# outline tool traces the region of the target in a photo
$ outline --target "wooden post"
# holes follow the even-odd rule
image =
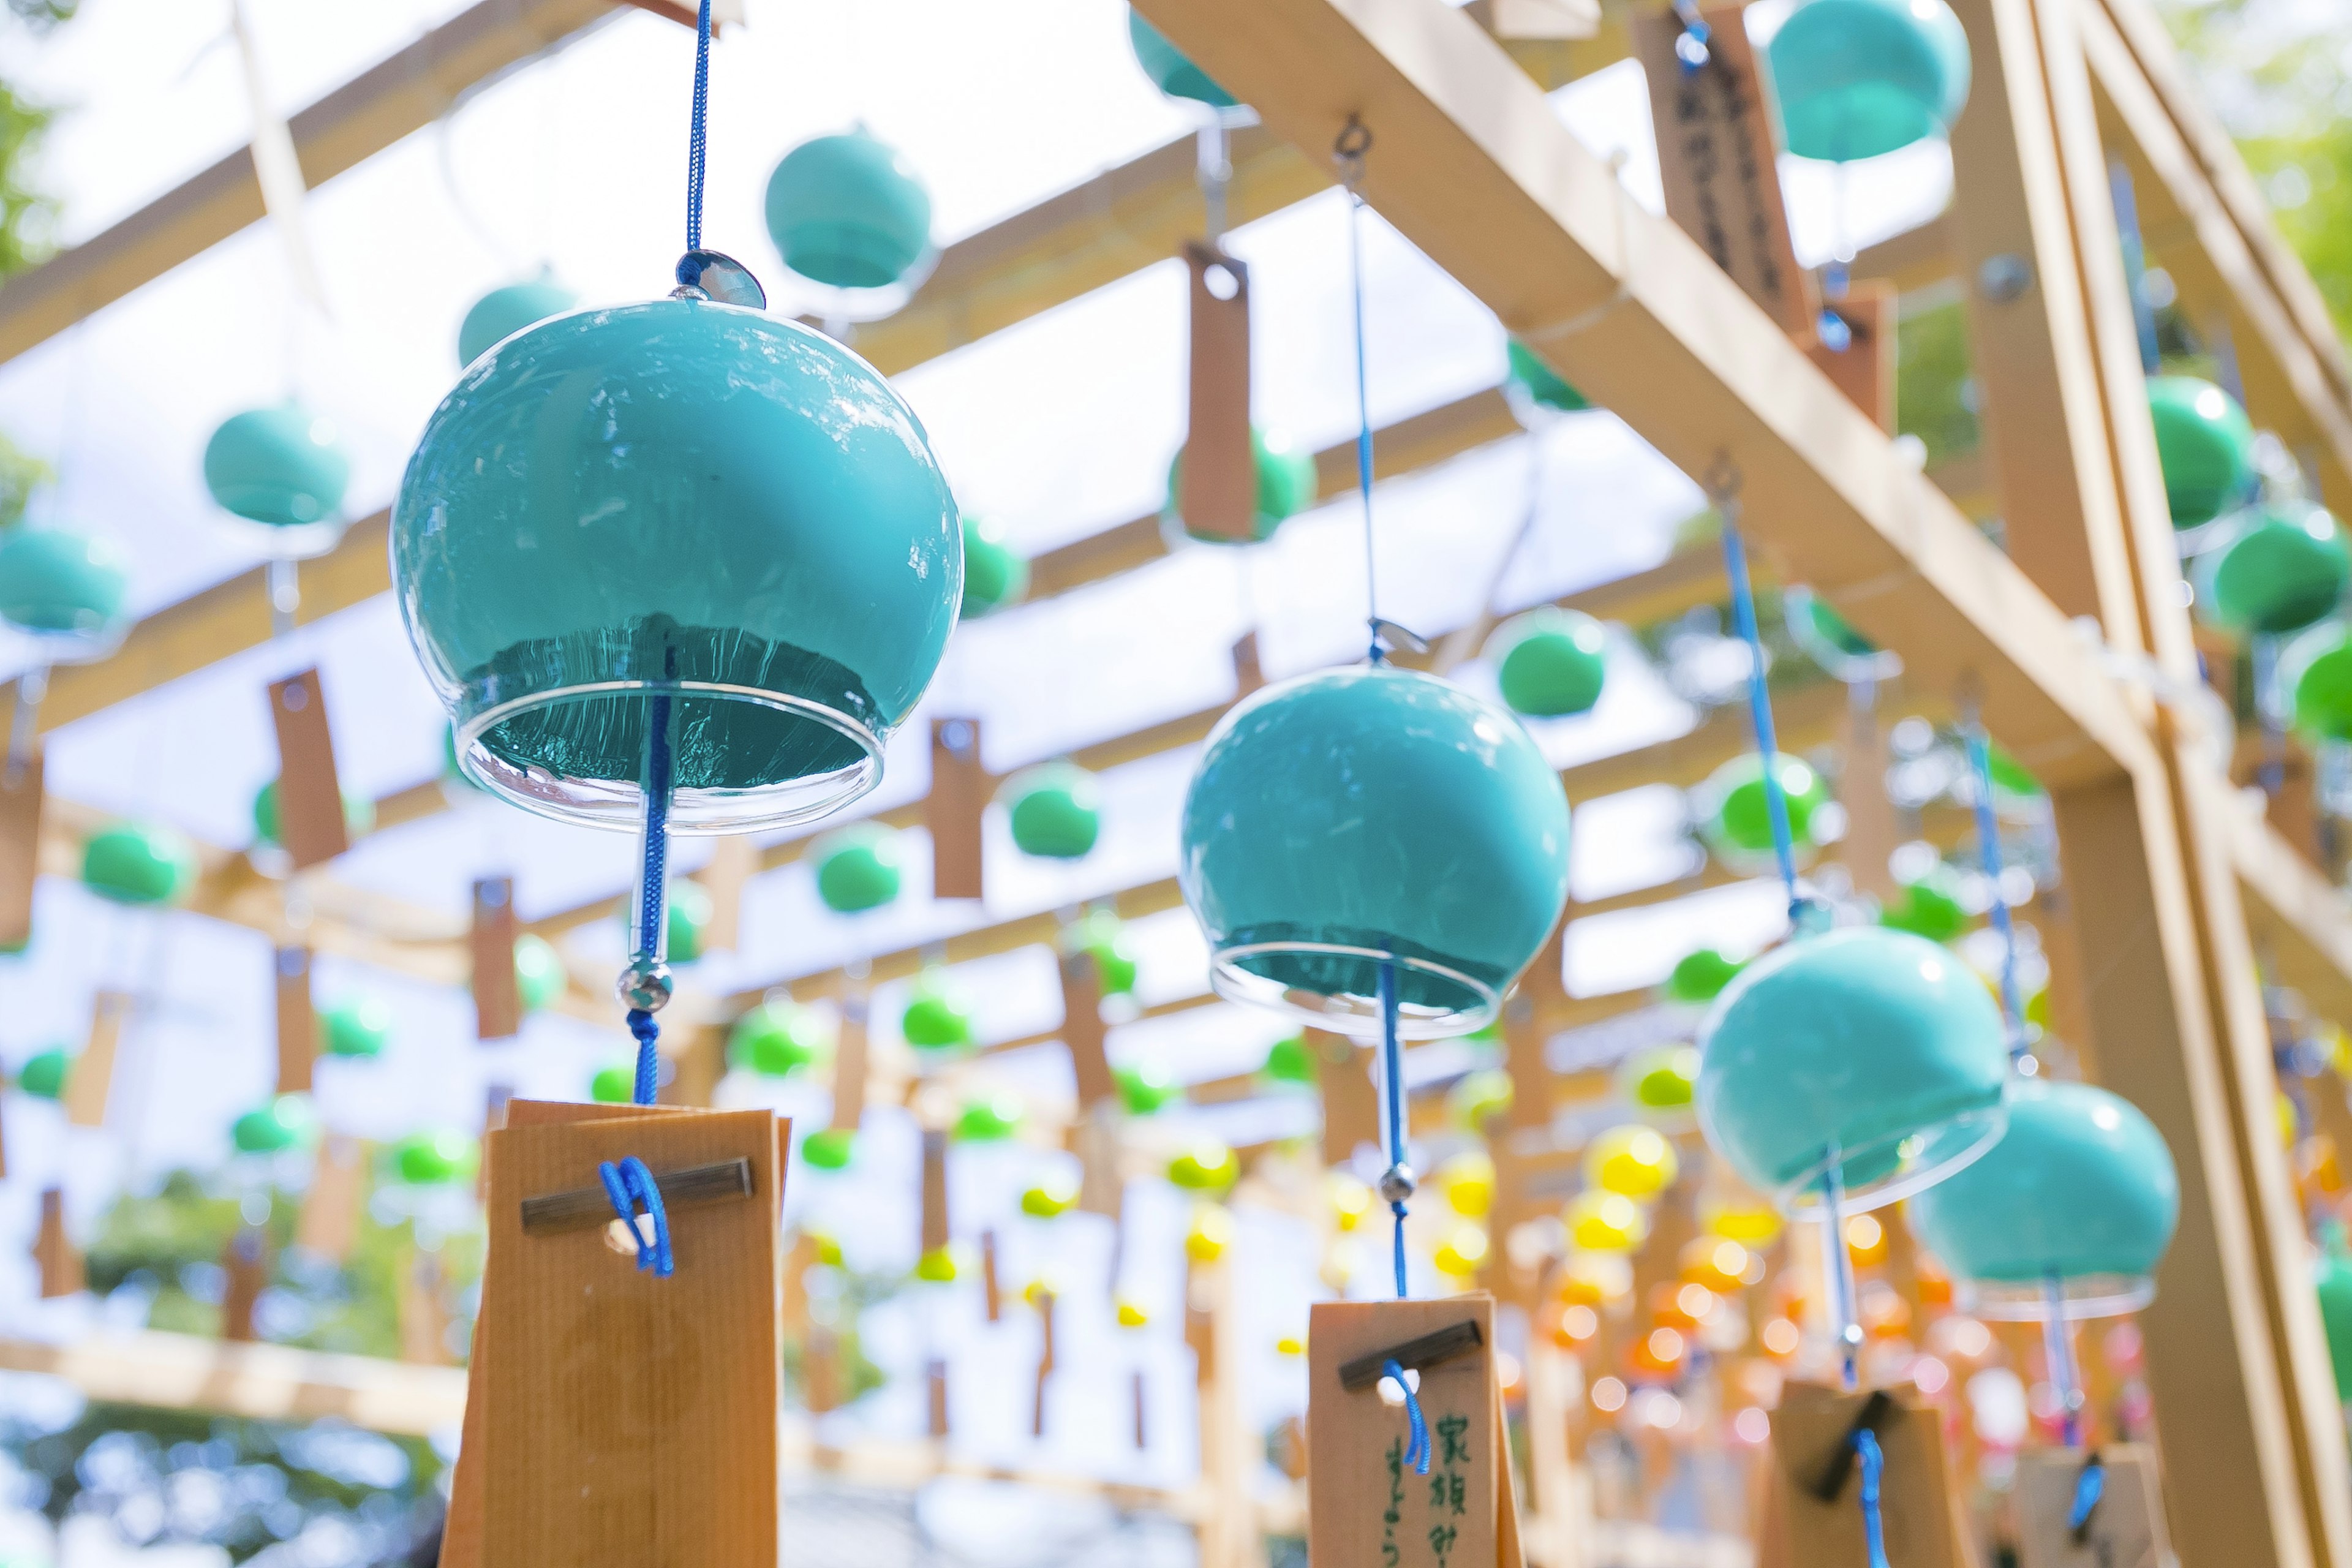
[[[0,772],[0,946],[17,948],[29,942],[32,934],[33,898],[37,873],[43,798],[43,758],[37,744],[25,760],[23,771],[13,782]]]
[[[104,1125],[121,1036],[133,1003],[126,994],[102,989],[93,996],[91,1023],[83,1049],[72,1063],[63,1098],[70,1125],[97,1128]]]
[[[1506,1067],[1512,1087],[1511,1103],[1506,1120],[1505,1138],[1519,1131],[1549,1128],[1551,1119],[1551,1077],[1546,1058],[1547,1040],[1539,1020],[1536,1001],[1524,986],[1506,1001],[1503,1018]]]
[[[1200,1568],[1254,1568],[1263,1558],[1250,1481],[1258,1462],[1258,1447],[1247,1421],[1235,1280],[1230,1258],[1190,1266],[1188,1282],[1188,1315],[1198,1314],[1199,1343],[1206,1348],[1199,1387],[1202,1478],[1210,1500],[1198,1526]]]
[[[947,1363],[935,1355],[927,1362],[928,1421],[927,1429],[929,1436],[935,1441],[944,1441],[950,1434],[950,1409]]]
[[[1048,1381],[1055,1367],[1055,1298],[1050,1290],[1039,1289],[1035,1302],[1041,1326],[1041,1350],[1036,1371],[1032,1437],[1043,1438],[1045,1429]]]
[[[947,1177],[947,1134],[941,1130],[925,1130],[921,1138],[920,1247],[923,1252],[931,1253],[950,1246],[951,1235]]]
[[[319,670],[313,668],[269,685],[269,698],[280,758],[278,795],[280,841],[298,870],[326,862],[348,849],[350,841]]]
[[[1248,269],[1218,247],[1188,242],[1183,252],[1190,276],[1190,357],[1188,434],[1180,458],[1179,506],[1187,531],[1243,543],[1255,538],[1258,508],[1256,463],[1250,425],[1251,383]]]
[[[934,865],[933,897],[940,899],[982,899],[984,895],[982,820],[990,793],[990,781],[982,759],[980,721],[963,718],[942,718],[932,721],[932,779],[924,807],[925,825],[932,839]]]
[[[473,909],[469,940],[473,994],[478,1017],[478,1038],[485,1041],[509,1038],[520,1031],[522,1013],[514,958],[517,928],[511,877],[478,879],[473,885]]]
[[[1545,1568],[1582,1568],[1587,1531],[1586,1510],[1580,1506],[1580,1483],[1570,1460],[1568,1436],[1570,1406],[1577,1398],[1579,1380],[1572,1356],[1555,1343],[1549,1331],[1537,1325],[1528,1338],[1526,1424],[1536,1553]]]
[[[985,1321],[993,1323],[1002,1320],[1002,1287],[999,1269],[999,1251],[996,1231],[991,1227],[983,1230],[981,1237],[981,1255],[984,1312]]]
[[[311,989],[311,954],[306,947],[290,946],[277,948],[274,956],[276,993],[277,1093],[310,1092],[313,1083],[314,1064],[318,1052],[317,1024]]]

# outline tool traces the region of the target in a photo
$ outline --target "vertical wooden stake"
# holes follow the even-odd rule
[[[314,1064],[318,1050],[317,1026],[311,986],[311,953],[306,947],[293,946],[277,948],[273,958],[276,984],[277,1093],[310,1092],[313,1086]]]
[[[233,1235],[224,1250],[221,1262],[227,1279],[223,1300],[221,1338],[231,1342],[250,1342],[257,1338],[254,1322],[255,1307],[262,1291],[268,1288],[271,1270],[271,1258],[267,1233],[257,1226],[245,1226]]]
[[[1534,999],[1524,987],[1506,1001],[1503,1018],[1507,1071],[1512,1084],[1512,1100],[1506,1118],[1506,1134],[1521,1130],[1549,1128],[1551,1119],[1552,1077],[1546,1059],[1546,1042]]]
[[[845,1380],[842,1370],[839,1338],[831,1327],[812,1326],[807,1336],[804,1358],[808,1407],[813,1415],[821,1415],[840,1407],[844,1401]]]
[[[1037,1294],[1036,1306],[1041,1324],[1041,1352],[1036,1372],[1032,1437],[1043,1438],[1045,1429],[1047,1383],[1055,1366],[1055,1300],[1052,1292],[1041,1289]]]
[[[478,1038],[486,1041],[509,1038],[520,1032],[522,1013],[515,968],[514,950],[518,933],[511,877],[483,879],[474,883],[472,921],[469,942],[473,993],[478,1016]]]
[[[338,1264],[347,1261],[354,1246],[365,1194],[365,1160],[363,1147],[352,1137],[330,1133],[320,1139],[312,1179],[298,1219],[293,1245],[314,1257]]]
[[[1139,1368],[1131,1373],[1133,1426],[1132,1433],[1134,1447],[1140,1451],[1148,1447],[1147,1400],[1145,1373]]]
[[[43,799],[43,757],[37,746],[26,759],[21,776],[12,784],[0,773],[0,946],[16,948],[30,941]]]
[[[1183,254],[1190,272],[1190,372],[1188,434],[1180,459],[1177,502],[1187,531],[1200,536],[1247,542],[1255,537],[1257,510],[1256,464],[1250,426],[1251,383],[1248,268],[1216,247],[1188,242]]]
[[[1526,1371],[1528,1466],[1538,1552],[1547,1568],[1582,1568],[1586,1530],[1579,1507],[1579,1490],[1568,1444],[1568,1424],[1577,1380],[1570,1353],[1554,1343],[1549,1331],[1538,1327],[1529,1333]]]
[[[1206,1348],[1199,1394],[1202,1477],[1209,1493],[1209,1505],[1199,1526],[1199,1568],[1245,1568],[1260,1560],[1260,1545],[1250,1481],[1258,1462],[1258,1446],[1249,1426],[1242,1376],[1244,1362],[1233,1265],[1228,1258],[1192,1268],[1188,1284],[1188,1310],[1199,1314],[1201,1342]],[[1320,1556],[1319,1562],[1362,1560]]]
[[[33,1254],[40,1275],[40,1296],[46,1300],[74,1294],[84,1289],[86,1284],[81,1256],[67,1233],[63,1210],[63,1194],[60,1188],[48,1187],[41,1194],[39,1224]]]
[[[93,998],[91,1024],[84,1048],[70,1068],[64,1100],[69,1123],[78,1127],[103,1127],[121,1037],[131,1005],[130,996],[117,991],[100,990]]]
[[[932,722],[932,781],[925,805],[925,825],[932,839],[934,864],[933,897],[940,899],[982,899],[984,895],[982,821],[991,785],[982,760],[980,723],[973,719],[944,718]]]
[[[1060,962],[1061,989],[1065,1013],[1061,1032],[1072,1062],[1081,1111],[1117,1098],[1117,1084],[1106,1054],[1107,1031],[1101,1015],[1101,985],[1097,969],[1091,955],[1082,952],[1065,955]]]
[[[330,727],[319,674],[314,667],[270,685],[268,693],[281,761],[278,794],[280,840],[297,870],[325,862],[349,849],[350,838],[338,778]]]
[[[1125,1183],[1120,1165],[1120,1126],[1122,1109],[1116,1097],[1098,1101],[1081,1114],[1071,1129],[1073,1150],[1079,1157],[1081,1168],[1080,1207],[1086,1212],[1106,1215],[1117,1223],[1122,1218]]]

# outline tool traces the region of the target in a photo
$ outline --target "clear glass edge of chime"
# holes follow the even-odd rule
[[[2155,1293],[2154,1280],[2145,1276],[2106,1273],[2074,1277],[2060,1281],[2058,1312],[2063,1321],[2073,1321],[2123,1315],[2140,1310],[2151,1301]],[[1965,1280],[1958,1282],[1957,1293],[1961,1309],[1978,1318],[1997,1321],[2049,1321],[2052,1309],[2046,1286],[2041,1282]]]
[[[1423,959],[1351,945],[1299,942],[1277,942],[1224,946],[1213,952],[1212,964],[1212,989],[1227,1000],[1297,1018],[1309,1025],[1353,1038],[1380,1039],[1385,1033],[1379,997],[1349,994],[1326,994],[1286,988],[1278,982],[1239,967],[1238,960],[1276,953],[1391,960],[1401,967],[1440,978],[1481,998],[1478,1007],[1441,1012],[1399,1007],[1398,1037],[1402,1039],[1444,1038],[1473,1032],[1495,1019],[1503,1000],[1496,989],[1454,968]]]
[[[1927,1128],[1888,1136],[1839,1153],[1841,1165],[1869,1158],[1890,1142],[1898,1145],[1916,1139],[1944,1146],[1930,1158],[1906,1161],[1886,1177],[1843,1191],[1839,1214],[1848,1215],[1884,1207],[1931,1187],[1974,1163],[1998,1143],[2007,1130],[2008,1112],[2006,1101],[1960,1113]],[[1819,1221],[1824,1208],[1818,1192],[1831,1163],[1827,1157],[1782,1184],[1773,1194],[1774,1203],[1793,1221]],[[1961,1142],[1953,1140],[1959,1134],[1973,1134]]]

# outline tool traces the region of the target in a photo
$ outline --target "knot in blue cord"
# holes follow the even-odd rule
[[[1859,1458],[1861,1474],[1859,1500],[1864,1524],[1870,1568],[1889,1568],[1884,1541],[1881,1505],[1881,1485],[1885,1458],[1875,1434],[1865,1426],[1855,1431],[1851,1441]]]
[[[658,1089],[658,1024],[653,1013],[641,1009],[632,1009],[626,1015],[627,1025],[638,1044],[633,1095],[634,1102],[640,1105],[656,1104]]]
[[[666,1278],[674,1274],[674,1258],[666,1213],[656,1183],[642,1159],[633,1155],[619,1161],[600,1163],[599,1176],[618,1218],[625,1225],[636,1245],[636,1266],[641,1271],[650,1268],[656,1276]],[[649,1241],[637,1221],[639,1206],[651,1221],[652,1235]]]
[[[1410,1432],[1410,1442],[1405,1462],[1420,1475],[1428,1475],[1431,1464],[1431,1451],[1425,1420],[1415,1392],[1400,1363],[1393,1357],[1384,1362],[1383,1375],[1394,1381],[1403,1394]]]

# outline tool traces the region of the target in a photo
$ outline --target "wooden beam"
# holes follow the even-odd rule
[[[462,1369],[415,1365],[376,1358],[311,1352],[259,1342],[230,1342],[161,1331],[102,1334],[63,1346],[16,1339],[0,1339],[0,1369],[57,1376],[96,1401],[278,1421],[306,1422],[335,1417],[364,1430],[417,1438],[454,1431],[463,1419],[467,1375]]]

